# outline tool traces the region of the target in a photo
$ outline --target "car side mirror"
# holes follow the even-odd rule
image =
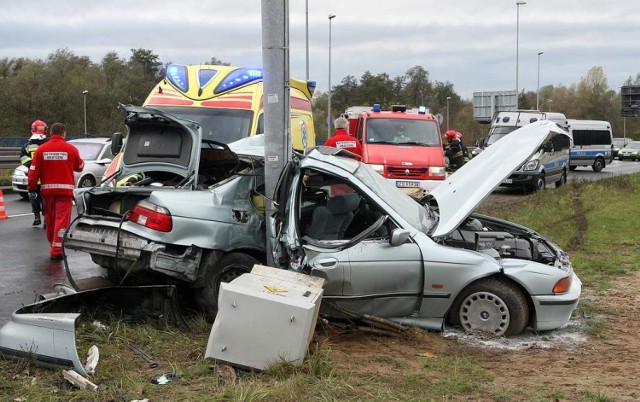
[[[117,155],[120,151],[122,147],[123,140],[122,139],[122,133],[118,132],[114,132],[112,135],[111,140],[111,154],[113,155]]]
[[[485,140],[486,139],[482,138],[477,141],[476,146],[479,148],[483,148],[485,144]]]
[[[403,244],[409,239],[410,235],[409,231],[405,229],[401,229],[397,228],[392,231],[389,243],[390,243],[391,246],[398,246]]]

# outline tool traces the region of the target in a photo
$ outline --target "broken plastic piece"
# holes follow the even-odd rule
[[[94,391],[98,389],[97,385],[86,379],[79,374],[73,370],[62,370],[64,378],[69,381],[73,385],[82,389],[88,389]]]
[[[163,385],[169,382],[177,380],[178,378],[177,374],[171,373],[163,373],[165,374],[157,375],[150,381],[155,384]]]
[[[97,345],[92,345],[88,352],[87,359],[87,361],[85,365],[85,370],[88,376],[89,375],[94,374],[98,363],[99,357],[99,351]]]

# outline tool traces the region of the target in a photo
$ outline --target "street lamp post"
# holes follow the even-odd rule
[[[516,47],[516,108],[518,108],[519,88],[518,78],[519,68],[519,8],[522,4],[523,5],[527,3],[524,1],[518,1],[516,2],[517,8],[517,24]]]
[[[451,98],[449,95],[447,98],[446,96],[446,129],[448,132],[449,128],[449,102]]]
[[[309,26],[308,28],[309,21],[309,17],[308,0],[306,0],[305,3],[305,19],[306,41],[306,79],[308,82],[309,78]]]
[[[540,79],[540,56],[544,53],[543,51],[539,51],[537,55],[538,55],[538,61],[537,78],[537,82],[536,101],[536,110],[540,111],[539,106],[539,99]]]
[[[332,120],[331,113],[331,23],[332,19],[336,17],[336,15],[331,14],[328,16],[329,22],[329,52],[328,75],[328,103],[327,120],[327,124],[328,128],[327,137],[331,136],[331,123],[332,125],[331,118]]]
[[[87,136],[87,112],[86,103],[87,95],[89,91],[87,90],[85,90],[81,93],[83,93],[84,115],[84,131],[85,139]]]

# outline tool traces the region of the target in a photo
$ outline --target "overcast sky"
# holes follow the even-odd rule
[[[516,85],[516,36],[517,7],[515,0],[366,0],[308,0],[309,18],[310,79],[316,80],[319,90],[327,90],[328,72],[329,14],[337,15],[332,21],[332,84],[337,85],[347,74],[359,78],[367,70],[375,74],[388,73],[393,79],[417,64],[428,70],[432,81],[450,81],[461,96],[470,99],[474,91],[512,90]],[[178,1],[118,0],[3,0],[0,15],[0,58],[24,57],[44,59],[58,49],[65,48],[79,56],[88,56],[98,64],[107,52],[116,51],[121,58],[129,59],[132,47],[150,49],[165,63],[200,64],[214,57],[239,66],[260,66],[262,62],[260,0],[182,0]],[[629,77],[640,73],[640,3],[636,0],[528,0],[519,10],[519,88],[535,91],[537,84],[538,51],[545,52],[540,58],[540,86],[578,83],[592,66],[602,66],[611,88],[616,89]],[[306,74],[305,37],[305,0],[289,0],[291,76],[304,79]]]

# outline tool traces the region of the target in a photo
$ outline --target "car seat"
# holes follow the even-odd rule
[[[346,230],[353,219],[354,213],[360,202],[360,196],[356,193],[348,193],[350,194],[337,195],[330,198],[325,206],[320,206],[313,210],[310,237],[319,240],[342,240]]]

